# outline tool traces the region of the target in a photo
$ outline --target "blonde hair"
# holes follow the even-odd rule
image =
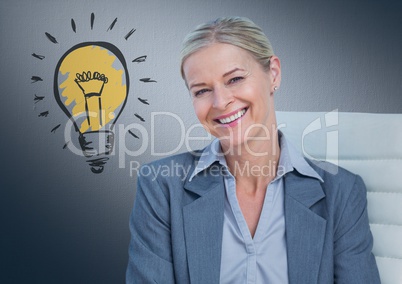
[[[205,23],[198,26],[186,36],[182,44],[181,57],[181,74],[183,79],[185,79],[183,68],[184,61],[191,55],[197,51],[214,43],[224,43],[233,45],[241,48],[249,52],[254,58],[266,71],[269,70],[270,59],[274,54],[273,49],[267,37],[261,29],[257,25],[247,18],[241,17],[224,17],[216,19],[215,21]]]

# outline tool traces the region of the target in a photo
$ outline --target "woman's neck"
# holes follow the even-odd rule
[[[237,184],[247,184],[250,189],[266,188],[267,184],[275,178],[277,170],[280,154],[280,149],[276,130],[269,139],[248,141],[231,150],[234,151],[227,151],[225,155],[226,161],[230,171],[236,179]],[[222,145],[223,150],[226,148]]]

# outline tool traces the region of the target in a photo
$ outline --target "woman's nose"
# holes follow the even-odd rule
[[[234,98],[231,92],[224,87],[219,87],[221,88],[215,88],[213,95],[213,107],[217,109],[223,110],[227,108],[227,106],[233,102]]]

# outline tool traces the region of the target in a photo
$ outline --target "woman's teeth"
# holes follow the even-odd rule
[[[245,114],[246,110],[247,109],[243,109],[241,110],[235,114],[230,116],[230,117],[225,118],[221,119],[219,119],[219,122],[223,124],[227,124],[232,122],[241,117]]]

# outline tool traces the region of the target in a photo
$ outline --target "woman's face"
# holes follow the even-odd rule
[[[269,139],[272,127],[276,125],[273,97],[274,87],[280,85],[280,65],[279,60],[276,56],[271,57],[270,70],[264,71],[262,67],[247,51],[233,45],[220,43],[215,43],[198,51],[191,55],[184,61],[183,68],[186,81],[193,99],[194,110],[199,120],[210,133],[221,140],[222,146],[237,146],[245,143],[254,137]]]

